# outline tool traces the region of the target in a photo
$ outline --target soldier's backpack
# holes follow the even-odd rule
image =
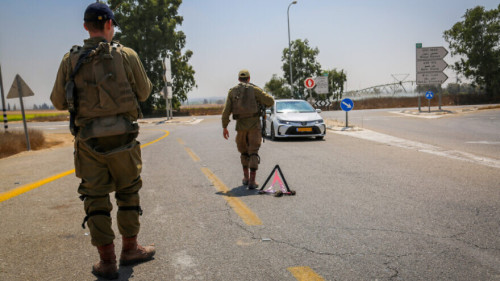
[[[122,48],[121,44],[101,42],[94,50],[85,50],[77,46],[73,47],[70,56],[73,69],[74,84],[73,95],[75,107],[75,125],[78,129],[80,138],[85,139],[117,135],[128,133],[134,133],[138,131],[138,125],[135,121],[141,114],[137,98],[128,80],[123,63]],[[86,56],[84,52],[89,52]]]
[[[232,97],[232,109],[233,119],[237,120],[245,118],[255,117],[259,116],[259,109],[255,98],[254,87],[252,84],[246,83],[240,83],[237,86],[231,89]]]

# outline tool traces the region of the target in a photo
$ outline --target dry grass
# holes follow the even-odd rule
[[[179,116],[190,116],[209,115],[217,115],[222,114],[223,109],[225,105],[210,104],[207,104],[203,105],[199,105],[181,106],[176,115]]]
[[[27,150],[26,139],[24,132],[16,131],[11,131],[9,132],[0,132],[0,158],[7,157],[18,153]],[[32,150],[36,150],[44,148],[46,143],[45,138],[42,132],[38,130],[30,129],[29,128],[28,132],[30,140],[30,145]]]
[[[499,109],[500,107],[500,105],[491,105],[493,106],[488,106],[480,107],[477,109],[482,110],[495,109]]]

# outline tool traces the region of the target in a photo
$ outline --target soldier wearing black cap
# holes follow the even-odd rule
[[[118,207],[117,216],[118,229],[122,237],[122,249],[119,264],[129,265],[152,259],[156,249],[152,246],[143,247],[137,243],[137,235],[140,229],[139,217],[142,213],[138,191],[142,186],[141,172],[142,166],[140,144],[136,139],[139,127],[136,121],[141,115],[138,101],[146,101],[151,91],[152,85],[146,74],[141,62],[135,51],[112,41],[117,24],[113,13],[107,5],[100,3],[93,3],[87,7],[84,17],[84,26],[91,38],[84,40],[83,47],[75,46],[63,57],[51,95],[51,101],[58,110],[68,109],[72,115],[71,130],[75,137],[75,173],[81,180],[78,190],[84,203],[86,215],[82,226],[88,225],[91,236],[91,243],[97,247],[101,261],[93,266],[93,274],[110,279],[118,278],[118,274],[114,246],[115,235],[111,227],[111,204],[109,194],[114,191]]]
[[[250,75],[248,70],[244,69],[239,72],[238,76],[239,84],[229,90],[222,116],[223,137],[228,140],[229,134],[227,129],[230,119],[231,113],[236,121],[236,132],[237,130],[236,140],[237,148],[240,153],[240,159],[243,170],[243,178],[242,183],[250,189],[254,189],[258,187],[256,180],[256,174],[260,160],[258,153],[261,144],[262,138],[259,110],[259,106],[269,107],[274,104],[274,99],[260,88],[250,83]]]

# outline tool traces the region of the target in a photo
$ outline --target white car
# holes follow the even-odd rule
[[[296,137],[314,137],[318,139],[323,139],[326,133],[326,126],[323,119],[319,114],[322,111],[319,109],[315,109],[307,102],[303,100],[285,99],[281,100],[275,100],[274,106],[270,109],[266,110],[266,126],[265,135],[273,140],[277,138]]]

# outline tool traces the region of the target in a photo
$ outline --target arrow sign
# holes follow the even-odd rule
[[[444,83],[448,78],[448,76],[442,72],[431,72],[427,73],[423,72],[424,73],[417,73],[416,82],[417,85],[436,85]]]
[[[448,65],[444,60],[440,59],[439,60],[419,61],[416,62],[417,70],[418,73],[427,72],[442,72]]]
[[[431,91],[427,91],[425,96],[427,100],[428,98],[429,100],[433,98],[434,97],[434,93]]]
[[[443,47],[428,47],[426,48],[417,48],[416,51],[416,57],[417,61],[420,60],[436,60],[443,59],[448,53],[448,51]]]
[[[341,109],[346,112],[351,110],[352,109],[354,105],[352,100],[348,98],[346,98],[341,101]]]

